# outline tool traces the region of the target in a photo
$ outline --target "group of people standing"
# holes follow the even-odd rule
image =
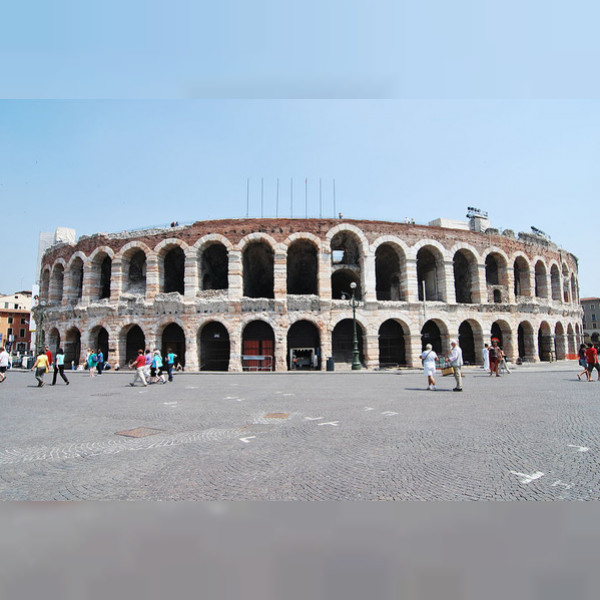
[[[51,385],[55,385],[59,374],[67,386],[70,383],[64,372],[64,364],[65,356],[62,348],[58,348],[54,358],[48,346],[45,346],[45,349],[37,356],[36,360],[31,368],[31,372],[35,370],[35,376],[38,382],[38,387],[42,387],[45,385],[44,376],[50,369],[50,367],[53,367],[53,380]]]
[[[482,353],[483,363],[483,369],[489,372],[490,377],[495,376],[500,377],[500,371],[503,370],[508,374],[512,374],[506,361],[506,356],[499,344],[499,340],[496,338],[492,338],[491,345],[485,343]]]
[[[583,375],[586,379],[589,382],[593,381],[592,376],[594,370],[596,370],[598,374],[598,380],[600,380],[600,366],[599,361],[600,349],[600,345],[589,342],[581,344],[578,352],[579,358],[579,364],[583,367],[583,371],[577,375],[580,381]]]
[[[171,348],[167,348],[167,353],[164,360],[159,349],[155,349],[153,354],[150,349],[142,350],[138,350],[138,355],[135,360],[130,363],[130,367],[136,370],[133,380],[129,385],[133,387],[139,379],[143,386],[154,383],[162,383],[173,382],[173,372],[177,355],[172,352]],[[164,374],[165,368],[167,373],[167,380]]]
[[[463,363],[462,350],[459,345],[457,340],[453,339],[450,342],[451,349],[449,354],[444,357],[446,361],[452,369],[452,373],[455,379],[456,385],[453,391],[458,392],[463,392],[462,381],[462,369]],[[437,391],[435,377],[438,355],[433,349],[431,344],[427,344],[420,358],[421,358],[425,374],[427,376],[428,384],[427,390],[433,391]]]

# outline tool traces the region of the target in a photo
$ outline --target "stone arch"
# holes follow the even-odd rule
[[[550,326],[546,321],[542,321],[539,326],[538,331],[538,356],[541,361],[546,362],[551,362],[554,357],[554,344],[552,330]]]
[[[76,304],[81,299],[83,294],[84,272],[84,267],[86,260],[84,253],[76,252],[70,259],[66,269],[67,275],[67,281],[66,290],[67,298],[71,303]]]
[[[380,326],[378,331],[379,353],[379,367],[383,368],[391,366],[405,366],[408,364],[407,357],[407,339],[410,339],[410,331],[406,323],[398,319],[391,318],[383,322]]]
[[[246,242],[243,246],[242,254],[243,274],[243,296],[251,298],[274,298],[274,261],[275,255],[274,246],[268,240],[261,236],[251,239],[252,236],[247,236]]]
[[[287,246],[287,294],[307,294],[318,295],[319,245],[311,239],[303,238],[297,238]]]
[[[530,273],[530,264],[527,258],[521,254],[515,256],[513,264],[514,280],[514,291],[515,297],[522,296],[529,297],[531,296]]]
[[[46,337],[46,342],[49,347],[55,355],[57,351],[61,344],[61,336],[59,331],[57,327],[53,327],[48,333]]]
[[[482,363],[482,352],[484,341],[482,325],[474,319],[467,319],[460,324],[458,331],[458,341],[463,353],[463,359],[465,363],[473,365]]]
[[[198,249],[198,274],[199,286],[202,291],[215,290],[226,290],[229,286],[229,246],[225,245],[221,239],[205,239]]]
[[[375,251],[375,264],[376,296],[378,301],[399,301],[406,300],[407,294],[406,259],[406,255],[402,247],[395,242],[385,241],[378,245]]]
[[[121,358],[122,364],[129,364],[136,358],[140,349],[145,351],[146,345],[146,337],[144,332],[138,324],[134,323],[131,323],[121,328],[118,339],[119,347],[119,355]]]
[[[66,333],[63,348],[65,352],[65,365],[69,366],[69,365],[73,364],[78,367],[81,359],[81,332],[77,327],[73,326]]]
[[[535,352],[534,329],[532,325],[529,321],[522,321],[518,327],[518,352],[519,358],[523,361],[535,361]]]
[[[315,322],[305,319],[299,319],[290,326],[287,333],[287,358],[286,356],[288,370],[304,369],[311,370],[319,370],[321,367],[321,339],[319,327]]]
[[[50,301],[50,281],[51,273],[50,268],[51,267],[47,266],[43,268],[41,276],[40,292],[40,296],[43,301],[48,302]]]
[[[439,319],[429,319],[423,326],[421,330],[421,342],[422,350],[424,350],[427,344],[431,344],[434,351],[439,355],[444,354],[444,349],[449,347],[449,333],[447,324],[443,321]]]
[[[146,281],[148,257],[151,253],[150,248],[142,242],[136,241],[128,244],[122,248],[118,255],[121,260],[121,265],[123,286],[122,291],[126,293],[146,295]]]
[[[185,267],[186,253],[188,246],[182,241],[175,238],[171,238],[163,241],[155,247],[155,251],[158,261],[158,271],[160,291],[163,293],[177,293],[183,296],[185,292]]]
[[[509,288],[508,261],[505,253],[494,248],[489,251],[485,255],[485,271],[487,294],[487,302],[500,303],[509,301]]]
[[[499,341],[499,346],[502,348],[507,360],[514,360],[514,347],[512,329],[509,323],[502,319],[498,319],[492,323],[490,331],[490,340],[496,337]]]
[[[456,303],[462,303],[471,304],[479,300],[478,285],[478,267],[476,255],[471,250],[464,248],[458,248],[453,256],[453,268]]]
[[[275,348],[275,336],[273,328],[270,324],[263,320],[259,319],[255,319],[246,323],[242,331],[242,369],[245,371],[274,371],[276,363]]]
[[[331,250],[338,242],[334,242],[334,239],[340,234],[344,234],[344,233],[355,236],[358,241],[358,247],[359,245],[358,253],[360,257],[366,256],[369,245],[368,241],[364,233],[360,228],[348,223],[342,223],[330,229],[327,233],[325,237],[327,243],[327,247]]]
[[[90,329],[88,346],[95,352],[99,349],[102,351],[104,362],[108,362],[109,358],[109,339],[110,337],[108,329],[104,324],[98,324]]]
[[[546,267],[543,261],[540,259],[535,262],[535,288],[534,292],[536,297],[541,298],[548,298],[547,271]]]
[[[560,321],[555,324],[554,335],[554,348],[555,356],[556,360],[565,360],[567,352],[565,335],[565,331],[564,327]]]
[[[418,291],[419,300],[436,301],[445,301],[445,281],[444,258],[442,252],[434,244],[428,244],[421,247],[417,253],[417,269]],[[425,287],[425,299],[423,295],[424,289]]]
[[[362,287],[365,250],[368,246],[362,232],[357,233],[354,228],[346,226],[340,226],[335,234],[329,237],[333,230],[328,233],[329,245],[331,256],[331,276],[332,298],[339,298],[342,291],[342,286],[353,280],[357,285],[356,297],[362,297]]]
[[[88,262],[90,270],[90,275],[88,283],[88,287],[90,291],[90,296],[92,300],[109,299],[111,294],[112,264],[112,260],[114,256],[114,251],[109,246],[102,246],[94,250],[90,256]]]
[[[348,364],[353,364],[353,350],[354,346],[353,341],[353,329],[354,327],[352,318],[346,318],[338,321],[332,331],[332,355],[335,363]],[[364,331],[363,326],[357,318],[356,320],[356,327],[359,357],[359,362],[364,365]]]
[[[229,366],[231,349],[229,332],[222,322],[215,320],[210,320],[202,325],[198,332],[198,347],[199,353],[198,362],[201,371],[229,371]]]
[[[164,359],[170,351],[177,355],[176,356],[175,364],[179,363],[183,367],[185,367],[186,361],[186,338],[184,329],[181,324],[171,320],[169,323],[161,327],[160,327],[161,353]]]
[[[354,291],[355,298],[358,300],[362,300],[362,294],[360,278],[359,274],[355,271],[348,269],[340,269],[333,272],[331,278],[332,299],[349,299],[352,295],[351,283],[356,283],[356,287]]]
[[[561,293],[560,274],[558,266],[556,263],[552,263],[550,271],[551,284],[552,300],[555,301],[561,301]]]
[[[65,260],[59,259],[54,265],[52,270],[49,293],[50,298],[49,299],[51,304],[61,304],[63,298],[64,286]]]

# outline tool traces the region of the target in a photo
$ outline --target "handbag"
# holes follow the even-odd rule
[[[442,376],[446,376],[453,375],[454,371],[453,367],[449,366],[442,368]]]

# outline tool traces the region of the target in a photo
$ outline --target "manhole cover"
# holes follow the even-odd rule
[[[139,438],[157,434],[165,430],[156,429],[145,427],[139,427],[137,428],[120,432],[117,432],[116,435],[120,435],[130,437]]]
[[[265,418],[274,419],[284,419],[288,417],[290,413],[270,413],[265,415]]]

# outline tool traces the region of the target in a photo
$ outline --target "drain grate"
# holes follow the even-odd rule
[[[137,428],[120,432],[116,432],[116,435],[118,435],[136,438],[140,438],[158,434],[159,433],[165,430],[156,429],[145,427],[139,427]]]
[[[265,415],[265,418],[274,419],[284,419],[288,417],[290,413],[270,413]]]

